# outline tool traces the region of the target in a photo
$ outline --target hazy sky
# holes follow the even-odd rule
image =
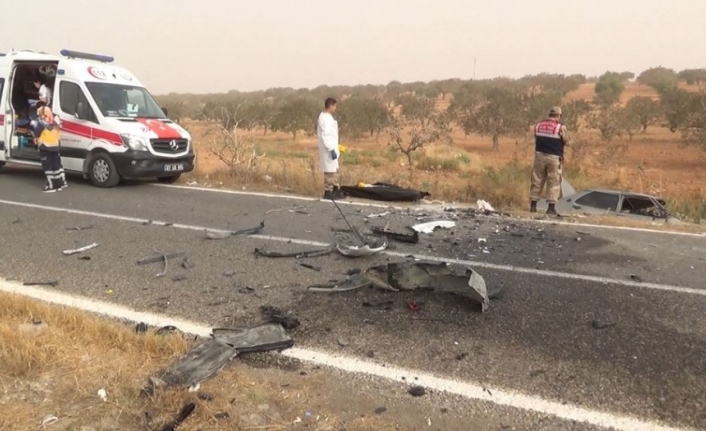
[[[638,72],[650,66],[663,65],[678,69],[706,66],[706,0],[502,0],[486,1],[462,0],[54,0],[34,0],[28,3],[5,0],[0,25],[0,53],[14,48],[57,53],[61,48],[112,54],[117,63],[132,71],[156,94],[168,92],[218,92],[232,89],[251,90],[280,86],[311,87],[323,84],[357,84],[473,77],[473,57],[477,58],[476,77],[483,78],[502,75],[516,77],[540,71],[597,75],[608,69]]]

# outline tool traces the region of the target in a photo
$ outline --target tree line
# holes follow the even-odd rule
[[[608,72],[596,78],[588,78],[582,75],[543,74],[526,76],[519,79],[500,78],[484,80],[465,80],[455,79],[427,82],[402,83],[394,81],[386,85],[338,86],[322,86],[312,89],[275,88],[264,91],[246,93],[234,91],[224,94],[188,95],[172,94],[158,98],[174,121],[189,118],[216,121],[225,129],[261,130],[265,134],[272,131],[290,133],[295,140],[302,134],[314,135],[316,118],[321,110],[324,97],[336,97],[339,101],[338,118],[341,136],[349,140],[388,132],[391,145],[411,158],[411,152],[430,143],[447,141],[451,127],[458,127],[466,133],[485,136],[497,151],[501,137],[526,135],[534,123],[544,117],[552,106],[562,106],[564,123],[574,134],[584,126],[597,130],[601,139],[609,145],[617,136],[644,133],[651,125],[660,124],[681,135],[687,143],[697,145],[706,152],[706,93],[684,90],[678,83],[703,86],[706,82],[706,69],[689,69],[678,72],[664,67],[655,67],[644,71],[638,76],[631,72]],[[625,105],[618,103],[627,83],[632,80],[654,88],[659,96],[656,100],[645,96],[632,97]],[[587,82],[596,82],[594,100],[577,100],[561,103],[565,96]],[[436,109],[438,99],[449,99],[448,109]]]

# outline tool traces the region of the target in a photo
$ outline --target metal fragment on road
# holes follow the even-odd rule
[[[261,249],[255,248],[255,255],[271,258],[309,258],[322,256],[327,255],[331,253],[336,250],[336,246],[329,246],[325,248],[303,251],[287,252],[269,251],[265,249]]]
[[[89,230],[93,228],[93,226],[92,224],[88,224],[90,225],[82,226],[66,227],[66,230],[71,231],[78,231]]]
[[[93,243],[86,246],[76,249],[71,249],[62,251],[64,255],[71,255],[84,252],[90,250],[99,246],[99,244],[97,243]]]
[[[340,254],[347,257],[365,257],[380,253],[385,250],[388,246],[387,240],[385,240],[380,243],[376,244],[372,244],[366,243],[363,247],[349,245],[337,244],[337,248]]]
[[[140,259],[137,262],[138,265],[143,265],[155,263],[164,261],[165,257],[168,260],[179,257],[182,257],[186,255],[186,252],[175,252],[177,253],[164,254],[160,254],[157,256],[153,256]]]
[[[265,222],[263,220],[257,227],[239,230],[240,231],[232,231],[210,230],[206,230],[206,239],[219,240],[226,239],[235,236],[244,236],[253,235],[261,233],[265,226]]]
[[[373,227],[371,230],[372,233],[376,235],[383,236],[391,240],[404,243],[415,244],[419,243],[419,232],[415,231],[410,228],[408,228],[414,232],[410,234],[389,231],[387,228],[383,228]]]
[[[55,280],[50,280],[46,281],[34,281],[24,282],[23,285],[26,286],[48,286],[55,287],[59,285],[59,281]]]

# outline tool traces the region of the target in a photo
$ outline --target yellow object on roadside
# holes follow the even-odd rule
[[[339,149],[340,153],[345,153],[347,151],[347,147],[344,146],[339,144]]]

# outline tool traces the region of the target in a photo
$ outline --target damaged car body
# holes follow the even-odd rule
[[[666,207],[666,200],[651,195],[621,191],[598,189],[588,189],[561,198],[556,205],[557,212],[566,214],[605,215],[626,217],[647,220],[660,220],[665,222],[680,223],[679,219],[670,215]]]

